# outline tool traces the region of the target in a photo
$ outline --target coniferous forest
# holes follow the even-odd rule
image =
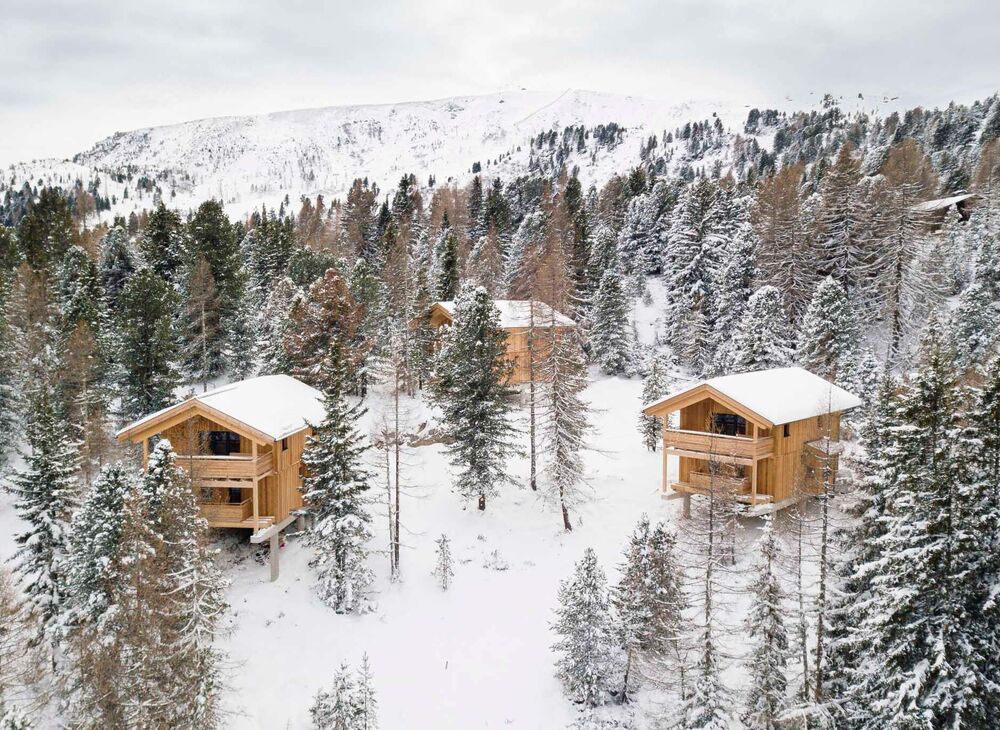
[[[0,417],[5,516],[11,557],[0,570],[0,729],[258,727],[236,710],[250,693],[267,693],[289,727],[371,730],[406,712],[399,687],[425,671],[386,649],[311,659],[307,701],[284,706],[283,690],[242,684],[240,642],[279,642],[294,653],[328,627],[393,635],[409,614],[394,594],[436,616],[452,607],[484,642],[529,643],[542,689],[556,697],[537,727],[610,728],[995,728],[1000,720],[1000,96],[973,103],[878,115],[844,111],[832,96],[809,112],[751,108],[735,130],[713,117],[638,136],[620,122],[539,131],[523,142],[528,163],[514,175],[493,174],[483,160],[447,181],[418,168],[388,180],[354,179],[343,194],[279,195],[242,213],[229,199],[177,203],[178,171],[106,170],[89,179],[21,180],[12,172],[0,186]],[[663,421],[641,408],[701,379],[798,365],[859,397],[864,405],[844,413],[839,471],[780,510],[747,514],[729,491],[710,489],[686,505],[659,497]],[[268,545],[250,545],[244,531],[210,529],[170,440],[153,443],[145,470],[139,447],[116,439],[118,429],[194,394],[254,376],[289,375],[322,392],[324,416],[312,428],[302,459],[302,522],[282,538],[287,567],[276,585],[262,582]],[[493,606],[475,597],[479,587],[540,606],[525,636],[492,635]],[[531,300],[525,339],[526,382],[513,384],[503,320],[507,300]],[[246,633],[260,595],[277,602],[292,580],[309,586],[308,614],[290,604]],[[621,144],[634,151],[628,165],[596,176],[586,162]],[[429,317],[435,302],[450,302],[454,322],[439,331]],[[492,692],[509,692],[495,672]],[[555,312],[576,326],[555,328]]]

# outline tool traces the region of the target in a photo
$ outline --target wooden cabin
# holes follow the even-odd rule
[[[968,221],[975,206],[981,202],[982,196],[975,193],[961,193],[949,197],[925,201],[912,206],[911,210],[920,215],[925,225],[930,229],[935,230],[941,227],[949,210],[954,209],[963,223]]]
[[[533,327],[540,339],[539,331],[553,327],[560,329],[573,329],[576,325],[573,320],[543,302],[528,300],[495,300],[494,304],[500,313],[500,325],[507,335],[507,355],[514,365],[509,381],[512,385],[530,382],[528,332]],[[435,302],[429,312],[431,326],[438,330],[454,323],[455,302],[450,300]]]
[[[155,439],[168,438],[177,453],[177,463],[191,475],[202,513],[211,527],[238,528],[275,533],[294,519],[293,512],[302,507],[301,482],[301,458],[312,423],[319,423],[324,417],[323,397],[319,391],[287,375],[273,375],[248,379],[214,389],[140,419],[118,432],[117,440],[142,444],[144,469]]]
[[[718,487],[733,491],[736,500],[757,509],[758,505],[776,509],[794,502],[801,494],[818,493],[824,488],[824,478],[835,480],[839,465],[841,412],[862,405],[856,396],[799,367],[791,367],[724,376],[701,381],[644,407],[643,414],[664,419],[662,493],[701,494]],[[668,458],[679,457],[676,481],[668,478]]]

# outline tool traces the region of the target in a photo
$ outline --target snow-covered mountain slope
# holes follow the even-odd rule
[[[264,202],[320,193],[330,197],[343,195],[356,177],[367,177],[385,189],[393,187],[403,173],[415,173],[421,186],[433,175],[439,183],[469,178],[477,162],[484,175],[512,176],[526,172],[531,162],[530,140],[541,133],[576,126],[618,125],[626,130],[618,144],[571,151],[586,183],[637,164],[640,144],[651,135],[659,135],[686,123],[719,116],[727,127],[741,126],[747,110],[739,104],[669,103],[627,96],[573,90],[551,93],[521,90],[494,94],[385,105],[329,107],[252,116],[215,118],[113,134],[70,162],[49,160],[12,166],[12,177],[35,182],[52,177],[86,182],[101,174],[102,193],[117,199],[115,207],[119,213],[151,205],[149,195],[140,196],[133,182],[128,203],[123,202],[125,183],[116,177],[147,178],[160,188],[164,199],[181,208],[209,197],[221,198],[233,214],[244,213]]]

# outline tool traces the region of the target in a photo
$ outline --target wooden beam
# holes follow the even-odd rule
[[[696,451],[670,448],[665,451],[675,455],[707,461],[717,461],[723,463],[731,463],[740,464],[748,466],[752,464],[753,460],[749,458],[735,457],[720,453]]]
[[[259,478],[255,476],[252,482],[253,517],[254,519],[254,535],[258,532],[260,527],[259,518]],[[255,440],[252,444],[252,456],[254,461],[256,461],[257,453],[257,444]]]
[[[274,532],[269,539],[270,582],[275,582],[279,576],[280,533]]]
[[[755,459],[751,467],[751,505],[756,505],[757,501],[758,475],[757,460]]]
[[[250,540],[252,544],[259,544],[270,539],[271,536],[281,531],[291,523],[296,520],[297,516],[293,514],[252,536]]]

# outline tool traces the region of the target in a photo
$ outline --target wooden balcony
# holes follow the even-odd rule
[[[678,429],[664,429],[664,448],[676,454],[697,459],[746,464],[750,464],[756,459],[764,458],[773,454],[773,437],[769,436],[758,438],[742,436],[732,436],[707,432]]]
[[[690,472],[688,482],[674,482],[669,485],[674,491],[705,495],[714,487],[717,495],[727,492],[731,494],[735,501],[744,504],[756,505],[762,503],[767,503],[772,500],[772,496],[768,494],[753,494],[751,481],[749,477],[738,478],[704,472]]]
[[[178,455],[177,463],[189,471],[196,486],[249,486],[232,483],[268,476],[273,470],[273,457],[271,451],[257,456],[217,456],[195,455]]]

